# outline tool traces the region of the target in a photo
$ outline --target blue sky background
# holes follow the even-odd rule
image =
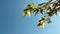
[[[46,1],[48,0],[0,0],[0,34],[60,34],[60,13],[58,13],[58,16],[55,15],[51,17],[52,19],[52,23],[44,27],[46,28],[42,29],[38,29],[36,26],[38,22],[39,18],[43,15],[38,14],[37,16],[33,16],[35,15],[33,14],[29,17],[30,16],[24,17],[22,14],[25,6],[23,6],[33,2],[35,3],[35,7],[36,6],[41,3]]]

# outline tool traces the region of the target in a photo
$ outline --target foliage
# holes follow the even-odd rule
[[[45,17],[40,18],[39,23],[38,22],[37,27],[43,27],[43,29],[45,25],[51,23],[52,22],[50,18],[52,16],[55,14],[57,15],[57,11],[58,13],[60,10],[60,0],[56,0],[55,2],[51,2],[54,0],[50,0],[47,2],[43,2],[45,3],[38,4],[38,7],[34,7],[34,3],[28,4],[26,8],[27,9],[24,9],[23,15],[26,16],[30,16],[30,14],[35,13],[35,17],[38,13],[39,12]],[[48,22],[46,23],[43,22]],[[51,6],[52,4],[52,8]],[[44,14],[46,15],[43,15]]]

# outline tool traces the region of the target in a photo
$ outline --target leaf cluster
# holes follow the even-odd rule
[[[26,8],[24,10],[23,15],[26,16],[30,16],[33,12],[35,15],[35,16],[39,13],[40,13],[45,17],[43,17],[39,19],[39,24],[38,22],[37,27],[44,27],[48,22],[48,24],[52,22],[50,18],[52,16],[55,14],[57,15],[57,11],[58,13],[60,10],[60,0],[56,0],[55,2],[52,2],[52,0],[47,1],[49,2],[45,2],[40,4],[39,3],[37,7],[34,6],[34,3],[32,3],[28,4]],[[43,23],[46,21],[47,21],[47,23]],[[52,3],[52,8],[51,6]],[[46,10],[46,11],[45,12],[45,10]],[[43,15],[44,14],[46,15]]]

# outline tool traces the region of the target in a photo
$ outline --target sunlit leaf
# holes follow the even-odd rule
[[[37,26],[38,27],[40,27],[45,28],[43,27],[47,24],[43,23],[43,21],[40,21]]]
[[[23,13],[23,16],[26,16],[27,14],[27,9],[25,9]]]
[[[30,9],[34,9],[34,3],[30,3],[32,4],[28,4],[27,8]]]
[[[25,9],[23,13],[24,16],[30,16],[31,13],[29,9]]]
[[[27,10],[27,15],[30,16],[31,12],[30,14],[30,10]]]

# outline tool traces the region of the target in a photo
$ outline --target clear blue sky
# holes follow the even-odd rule
[[[39,4],[43,2],[45,2],[45,0],[0,0],[0,2],[1,4],[0,4],[0,34],[60,34],[60,13],[58,13],[58,16],[55,15],[51,17],[52,18],[52,23],[46,26],[46,25],[44,29],[39,29],[36,26],[40,17],[40,16],[43,16],[38,14],[37,16],[34,16],[34,14],[31,15],[30,17],[27,16],[27,17],[23,17],[22,13],[23,13],[23,10],[24,10],[24,5],[30,4],[28,4],[34,2],[36,7]],[[46,1],[47,1],[47,0]]]

